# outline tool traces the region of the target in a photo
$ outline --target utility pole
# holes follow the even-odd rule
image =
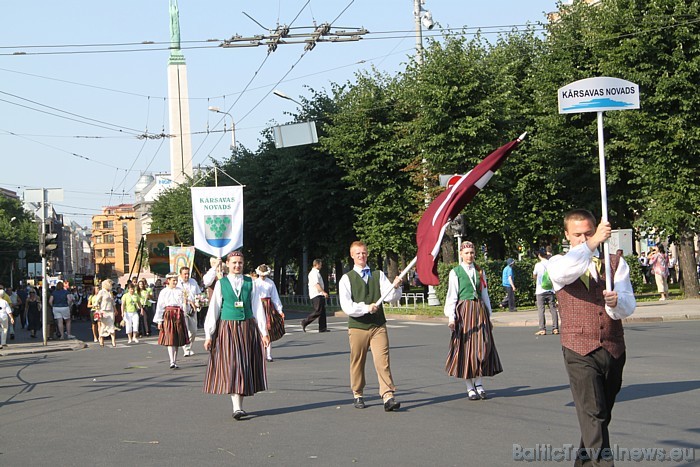
[[[56,248],[56,234],[48,234],[47,229],[48,205],[52,201],[63,201],[63,189],[50,189],[42,188],[40,189],[29,189],[25,190],[25,200],[29,202],[38,202],[40,206],[40,221],[41,221],[39,245],[42,258],[42,311],[43,321],[42,325],[43,343],[46,347],[48,339],[48,296],[47,273],[47,256],[52,249]]]

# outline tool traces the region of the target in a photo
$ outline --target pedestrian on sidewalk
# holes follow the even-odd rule
[[[564,218],[564,232],[571,249],[565,254],[554,256],[549,262],[547,269],[558,299],[562,325],[561,340],[565,365],[569,378],[575,408],[581,431],[580,448],[577,453],[576,465],[614,465],[610,453],[609,426],[616,397],[621,388],[623,369],[627,358],[622,320],[634,312],[636,303],[629,275],[629,268],[623,257],[616,254],[609,255],[613,288],[610,292],[606,290],[605,263],[598,258],[598,249],[611,235],[611,223],[603,221],[596,227],[595,217],[588,211],[580,209],[568,212]]]
[[[546,335],[545,306],[549,307],[552,323],[552,334],[559,334],[558,323],[558,315],[555,301],[555,297],[551,282],[548,277],[547,271],[548,257],[546,250],[544,248],[540,248],[537,253],[538,261],[535,266],[533,272],[533,279],[536,283],[536,288],[535,293],[539,319],[539,329],[534,335]],[[543,278],[545,278],[546,283],[543,283]]]
[[[30,337],[35,338],[37,331],[41,330],[41,314],[42,306],[41,302],[38,298],[35,290],[31,289],[25,303],[24,309],[25,311],[25,316],[27,316],[28,324],[27,328],[30,332]]]
[[[461,263],[449,272],[448,287],[443,313],[448,317],[448,325],[451,331],[450,347],[445,367],[450,376],[466,380],[468,400],[484,400],[489,397],[483,387],[483,377],[494,376],[503,371],[494,341],[490,319],[491,307],[485,272],[474,261],[476,252],[472,242],[466,241],[460,245]]]
[[[256,273],[258,277],[255,281],[256,288],[259,290],[259,295],[266,315],[267,327],[270,343],[266,349],[266,358],[268,362],[273,362],[273,358],[271,352],[272,342],[279,340],[285,334],[283,306],[279,297],[275,284],[269,277],[271,270],[266,264],[262,264],[256,268]]]
[[[76,339],[71,333],[71,309],[73,302],[73,296],[69,291],[64,288],[64,284],[61,280],[56,283],[56,289],[54,290],[49,298],[49,303],[52,307],[53,316],[56,321],[58,328],[59,339]],[[65,333],[64,330],[64,321],[65,323]]]
[[[7,337],[10,325],[14,323],[14,318],[12,314],[12,310],[10,302],[3,298],[4,294],[4,288],[0,292],[0,350],[7,344]]]
[[[667,299],[668,291],[668,284],[667,279],[669,274],[668,267],[668,258],[664,250],[663,245],[659,244],[652,249],[652,253],[649,258],[649,263],[651,270],[654,275],[658,293],[660,294],[660,301],[664,301]]]
[[[508,305],[509,312],[517,312],[515,296],[516,288],[514,282],[513,264],[516,262],[513,258],[508,258],[506,261],[506,265],[502,272],[502,285],[506,295],[499,305],[503,308]]]
[[[188,331],[185,319],[185,298],[181,289],[177,288],[178,280],[178,273],[171,272],[166,275],[166,286],[159,294],[154,320],[157,324],[159,332],[158,344],[167,347],[170,369],[180,369],[177,364],[178,350],[181,347],[189,343]]]
[[[390,366],[389,343],[383,304],[376,304],[385,294],[390,293],[383,301],[390,302],[398,300],[401,296],[401,279],[397,275],[392,284],[380,269],[371,270],[367,263],[368,251],[364,242],[356,241],[350,245],[350,255],[354,264],[353,269],[343,275],[338,285],[339,298],[342,311],[348,315],[348,330],[350,349],[350,381],[354,399],[353,406],[358,409],[364,409],[365,366],[368,353],[371,349],[379,384],[379,393],[382,398],[385,411],[390,412],[400,408],[400,403],[395,398],[396,388],[394,384]]]
[[[319,332],[328,332],[326,310],[326,301],[328,294],[324,288],[324,282],[320,273],[323,263],[321,259],[313,259],[312,268],[308,275],[308,289],[309,297],[312,303],[313,311],[305,318],[301,321],[302,329],[306,333],[306,327],[318,318],[319,322]]]
[[[115,319],[116,307],[114,295],[112,292],[113,282],[111,279],[105,279],[101,285],[102,287],[97,296],[94,302],[99,314],[99,321],[98,325],[99,335],[99,345],[104,348],[104,337],[110,337],[112,342],[112,348],[116,347],[116,332]]]
[[[216,282],[210,302],[204,328],[205,334],[204,348],[210,353],[203,391],[210,394],[230,394],[233,408],[232,418],[239,420],[248,415],[243,409],[243,400],[245,396],[252,396],[256,393],[267,389],[266,366],[263,349],[269,345],[266,316],[257,286],[251,278],[243,275],[244,257],[240,251],[234,251],[228,255],[226,262],[228,274]]]
[[[154,312],[153,309],[153,290],[148,285],[146,280],[142,278],[138,281],[137,294],[139,295],[141,304],[140,315],[141,327],[145,336],[151,336],[151,327],[153,323]]]

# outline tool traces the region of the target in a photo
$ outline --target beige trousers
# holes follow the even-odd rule
[[[350,349],[350,372],[351,388],[353,392],[353,397],[362,397],[365,385],[365,365],[368,351],[371,348],[375,368],[379,384],[379,393],[384,400],[392,397],[395,390],[390,368],[389,343],[386,325],[379,327],[374,327],[367,330],[352,328],[348,329]]]

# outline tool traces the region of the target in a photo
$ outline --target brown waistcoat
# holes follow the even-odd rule
[[[605,286],[605,267],[603,263],[598,282],[590,277],[590,290],[586,288],[582,280],[578,279],[572,283],[564,287],[556,293],[559,304],[561,342],[563,346],[581,355],[586,355],[602,346],[615,358],[619,358],[625,351],[624,333],[621,320],[613,320],[606,314],[603,293]],[[613,278],[619,262],[619,256],[610,254],[611,269]]]

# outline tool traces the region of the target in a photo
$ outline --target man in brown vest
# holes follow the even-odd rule
[[[393,291],[384,301],[394,301],[401,297],[401,280],[397,275],[392,284],[381,270],[370,270],[367,264],[368,254],[366,245],[358,240],[351,244],[350,255],[354,263],[354,268],[344,275],[339,282],[339,298],[342,311],[349,315],[350,376],[355,408],[364,409],[365,364],[368,352],[371,348],[379,383],[379,391],[384,403],[384,411],[391,412],[400,408],[400,403],[394,399],[395,388],[390,367],[388,334],[382,305],[377,306],[376,302],[393,287]]]
[[[596,219],[589,211],[578,209],[565,214],[564,223],[565,235],[570,244],[570,251],[564,255],[557,255],[550,260],[547,269],[559,302],[561,339],[565,363],[581,432],[580,448],[574,465],[613,465],[608,429],[616,396],[621,387],[623,370],[626,358],[624,336],[621,320],[633,313],[636,303],[629,276],[629,267],[621,256],[610,255],[612,291],[605,291],[605,263],[598,259],[598,247],[611,236],[611,223],[601,222],[596,229]]]

